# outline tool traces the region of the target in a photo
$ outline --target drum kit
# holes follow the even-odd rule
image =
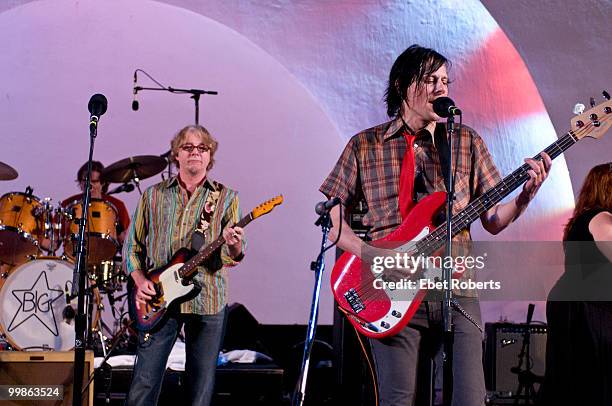
[[[84,213],[82,202],[77,200],[63,206],[54,207],[49,198],[41,199],[33,194],[33,189],[28,186],[24,192],[11,192],[0,196],[0,349],[29,350],[67,350],[73,348],[75,339],[74,322],[76,298],[71,295],[79,221]],[[116,334],[124,334],[127,314],[123,310],[124,288],[127,277],[123,271],[120,250],[121,246],[117,233],[119,214],[117,208],[109,201],[102,199],[92,199],[88,208],[88,226],[86,232],[88,287],[85,292],[88,312],[88,342],[93,349],[101,349],[106,356],[107,344],[116,341]],[[169,164],[164,156],[137,156],[120,160],[105,168],[100,177],[107,183],[133,183],[140,191],[139,182],[162,172]],[[106,294],[116,323],[114,330],[107,326],[101,318],[104,309],[101,294]],[[8,165],[0,162],[0,180],[12,180],[18,177],[17,171]],[[63,254],[58,256],[56,252],[63,243]],[[122,307],[117,311],[117,304]]]

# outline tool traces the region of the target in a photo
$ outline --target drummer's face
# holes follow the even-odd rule
[[[100,172],[96,171],[92,171],[91,176],[91,197],[99,199],[102,198],[102,189],[101,176]],[[80,184],[81,191],[84,192],[85,190],[85,181],[81,181]]]
[[[205,145],[199,135],[193,132],[189,132],[179,149],[177,160],[179,164],[179,172],[193,176],[205,174],[208,165],[210,161],[210,151],[208,150],[200,152],[197,147]],[[189,145],[194,147],[191,152],[188,151],[182,148]]]

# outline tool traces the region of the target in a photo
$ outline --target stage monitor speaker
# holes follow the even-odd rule
[[[547,329],[546,324],[534,324],[527,326],[522,324],[504,323],[487,323],[485,328],[486,332],[485,373],[487,389],[501,396],[513,396],[519,387],[518,374],[511,372],[512,368],[518,366],[519,357],[523,344],[523,334],[529,327],[530,337],[530,354],[532,365],[532,372],[543,378],[545,371],[545,364]],[[534,386],[536,391],[540,388],[537,382]],[[525,369],[526,365],[524,360],[521,369]]]
[[[57,352],[53,351],[41,352],[30,352],[0,351],[0,385],[63,385],[63,400],[49,401],[34,400],[28,401],[1,401],[2,405],[22,405],[26,404],[47,405],[72,405],[74,358],[74,351]],[[93,352],[87,351],[85,357],[85,367],[83,381],[83,389],[94,371],[94,357]],[[93,406],[93,380],[83,398],[82,406]]]

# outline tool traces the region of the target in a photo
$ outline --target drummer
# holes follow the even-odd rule
[[[91,199],[99,199],[110,202],[117,209],[118,213],[117,235],[119,243],[123,244],[124,239],[130,222],[130,216],[123,202],[115,197],[105,194],[108,190],[108,183],[103,181],[101,177],[105,166],[99,161],[92,161],[91,184]],[[80,167],[77,173],[77,180],[81,193],[69,197],[61,202],[61,206],[65,208],[72,204],[73,202],[82,200],[85,189],[85,183],[87,172],[87,162]]]

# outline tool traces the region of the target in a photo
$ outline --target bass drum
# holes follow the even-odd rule
[[[73,272],[73,264],[55,257],[44,257],[26,263],[11,270],[0,291],[0,328],[6,339],[15,349],[24,350],[53,350],[62,351],[69,350],[74,347],[75,334],[74,325],[71,321],[64,318],[64,314],[70,314],[71,310],[65,311],[70,306],[66,301],[65,288],[71,289]]]

